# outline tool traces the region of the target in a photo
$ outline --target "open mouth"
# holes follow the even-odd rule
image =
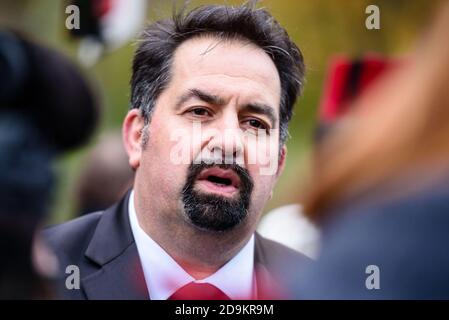
[[[232,170],[228,169],[224,169],[217,167],[213,167],[204,170],[201,172],[197,180],[197,184],[203,191],[223,194],[227,195],[231,195],[239,190],[240,184],[240,179],[238,175]]]

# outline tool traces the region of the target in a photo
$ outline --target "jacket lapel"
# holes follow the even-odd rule
[[[278,299],[282,297],[281,291],[275,277],[276,271],[274,267],[270,261],[269,251],[266,250],[264,241],[266,240],[256,232],[255,235],[255,239],[254,266],[256,277],[257,291],[257,295],[255,298],[258,300],[265,300]]]
[[[110,208],[103,213],[85,253],[85,256],[99,266],[98,270],[81,279],[81,282],[88,299],[149,299],[149,296],[144,277],[136,245],[132,233],[129,221],[128,210],[128,200],[131,192],[127,192],[129,193],[116,205]]]
[[[311,259],[300,253],[284,246],[278,243],[264,238],[256,233],[255,236],[255,265],[258,289],[258,299],[287,299],[292,296],[289,294],[296,289],[292,287],[292,282],[303,269],[313,263]]]

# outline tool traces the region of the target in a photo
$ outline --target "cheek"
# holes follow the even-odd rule
[[[170,161],[174,164],[178,164],[189,165],[200,155],[205,139],[202,134],[202,130],[197,128],[199,125],[195,126],[195,124],[190,124],[190,126],[183,125],[183,123],[181,123],[176,126],[176,129],[171,132],[170,138],[167,144],[169,148],[169,155]]]
[[[169,155],[170,161],[174,164],[190,165],[196,160],[205,159],[209,159],[213,156],[208,148],[209,143],[215,139],[220,139],[220,131],[213,127],[205,125],[199,122],[186,121],[185,119],[177,118],[171,123],[174,129],[169,131],[169,137],[166,145],[169,149]]]
[[[245,160],[248,167],[252,167],[256,175],[260,175],[263,178],[268,178],[276,175],[278,167],[279,155],[279,150],[278,137],[272,137],[264,136],[256,138],[254,137],[246,137],[245,144]]]
[[[170,160],[167,160],[167,156],[162,156],[161,153],[152,152],[148,149],[144,153],[142,168],[145,170],[142,175],[146,189],[152,193],[157,198],[166,203],[166,205],[173,204],[173,200],[177,201],[181,194],[182,189],[185,185],[188,166],[180,164],[176,165],[172,164]]]
[[[275,176],[263,175],[258,174],[259,167],[258,169],[253,166],[249,167],[250,173],[253,178],[254,186],[252,198],[253,205],[254,209],[263,209],[266,203],[269,199],[275,183]],[[255,169],[257,171],[252,171]]]
[[[180,163],[172,158],[178,154],[185,154],[185,151],[180,148],[185,147],[187,134],[186,130],[180,125],[175,116],[171,116],[160,112],[155,112],[149,127],[149,132],[148,143],[146,151],[148,151],[162,162],[168,166],[171,164],[175,165]]]
[[[154,185],[154,188],[167,195],[173,195],[178,193],[182,188],[185,182],[188,165],[191,163],[185,163],[172,158],[172,154],[176,147],[176,142],[171,140],[170,127],[168,123],[162,123],[153,118],[154,122],[150,123],[149,130],[148,142],[145,149],[142,154],[142,169],[145,170],[144,174],[148,184]]]

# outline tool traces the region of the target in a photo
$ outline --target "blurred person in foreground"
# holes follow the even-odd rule
[[[446,38],[449,27],[449,3],[445,4],[432,28],[427,32],[407,64],[387,75],[356,102],[358,106],[335,126],[317,151],[317,160],[308,195],[304,200],[305,212],[323,228],[322,252],[314,268],[298,274],[295,298],[320,299],[449,299],[449,197],[449,43]]]
[[[47,216],[56,178],[52,167],[57,156],[84,143],[92,133],[98,117],[97,105],[92,92],[84,78],[69,60],[57,52],[33,41],[18,33],[6,30],[0,30],[0,251],[2,255],[0,267],[0,299],[46,299],[58,297],[53,281],[57,271],[57,260],[47,248],[38,231]]]
[[[304,80],[304,63],[301,53],[285,31],[266,10],[256,8],[255,1],[236,7],[216,5],[202,6],[189,12],[183,11],[172,18],[151,24],[143,32],[134,58],[131,85],[131,108],[124,120],[123,137],[130,165],[135,171],[134,188],[120,201],[110,208],[46,230],[46,238],[61,258],[62,266],[77,265],[81,278],[79,290],[66,290],[67,297],[77,299],[153,299],[157,300],[202,299],[261,299],[278,296],[284,284],[289,282],[287,270],[300,270],[310,260],[303,255],[279,244],[263,238],[254,232],[261,213],[285,164],[287,129],[294,105]]]
[[[360,57],[351,58],[340,55],[332,58],[329,66],[319,109],[319,117],[314,142],[317,146],[325,138],[327,133],[331,133],[333,126],[339,119],[352,110],[354,101],[377,81],[381,75],[399,65],[401,61],[373,53],[367,53]],[[263,216],[258,226],[258,233],[267,238],[279,242],[303,253],[312,258],[316,258],[319,251],[319,230],[304,213],[301,204],[289,204],[274,209]]]

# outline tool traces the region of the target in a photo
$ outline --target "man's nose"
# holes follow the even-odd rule
[[[244,148],[243,143],[243,133],[241,129],[237,115],[230,114],[218,121],[216,123],[215,129],[208,142],[207,147],[214,157],[220,158],[226,162],[223,163],[229,164],[238,162],[239,163],[242,161]]]

